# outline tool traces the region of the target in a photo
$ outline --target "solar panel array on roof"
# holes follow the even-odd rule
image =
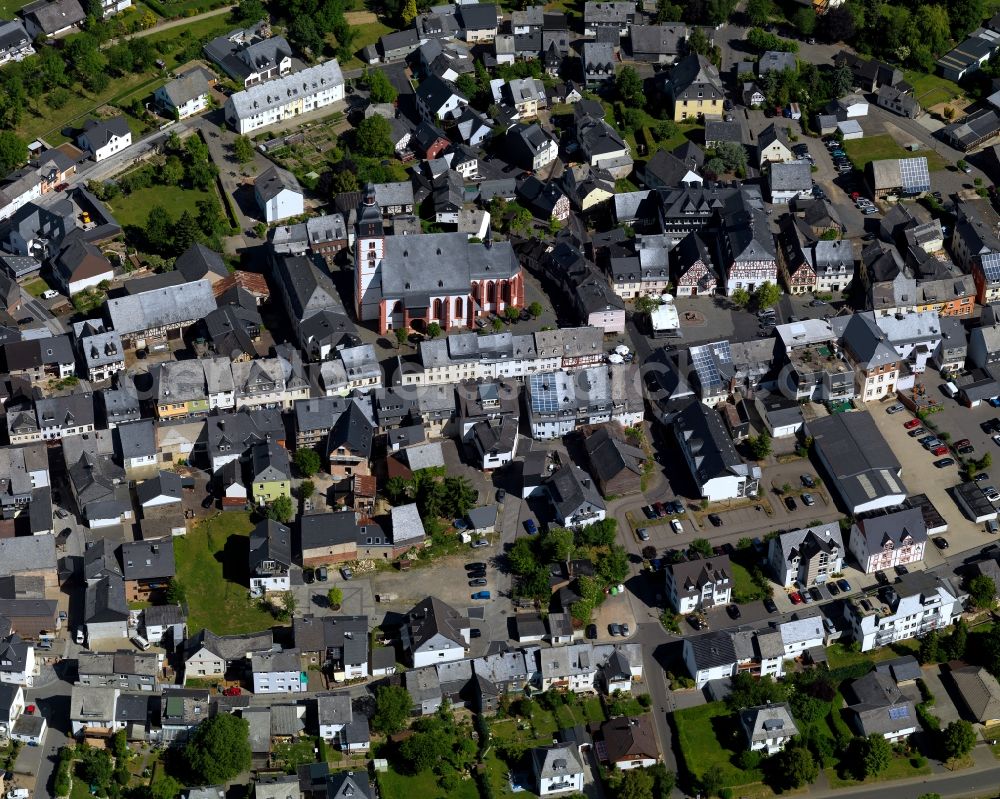
[[[532,409],[537,412],[555,412],[559,407],[558,386],[557,382],[552,375],[534,374],[529,377]]]
[[[988,253],[981,256],[981,260],[983,271],[987,280],[992,282],[1000,280],[1000,253]]]
[[[909,717],[909,710],[907,705],[889,708],[889,718],[895,720],[903,719]]]
[[[931,186],[927,161],[926,157],[899,159],[899,165],[901,180],[901,186],[904,192],[913,194],[929,191]]]
[[[689,348],[692,361],[692,365],[696,371],[703,387],[709,389],[720,387],[723,381],[718,368],[719,363],[732,363],[732,355],[729,340]]]

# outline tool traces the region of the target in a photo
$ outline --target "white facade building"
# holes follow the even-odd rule
[[[924,572],[913,572],[903,576],[897,583],[883,589],[882,595],[888,602],[883,602],[879,594],[870,594],[852,599],[847,605],[845,615],[851,626],[854,639],[859,642],[863,652],[899,641],[915,638],[934,630],[942,630],[957,622],[961,615],[965,596],[948,581]]]
[[[225,117],[228,124],[241,135],[258,129],[292,119],[298,116],[330,105],[344,99],[344,81],[340,66],[336,59],[331,60],[272,81],[257,85],[229,97],[225,105]]]

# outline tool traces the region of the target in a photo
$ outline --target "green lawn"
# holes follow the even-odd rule
[[[855,652],[843,644],[835,643],[826,648],[829,669],[835,669],[863,662],[867,662],[872,664],[897,657],[901,655],[915,653],[919,648],[919,643],[914,638],[867,652]]]
[[[959,85],[940,76],[914,71],[905,71],[905,80],[913,86],[913,95],[920,102],[922,106],[927,107],[952,100],[954,98],[965,94]]]
[[[739,786],[759,782],[761,778],[760,773],[743,771],[732,764],[731,760],[742,747],[740,731],[732,713],[723,702],[713,702],[701,706],[675,711],[673,715],[682,760],[688,772],[694,779],[698,779],[709,768],[717,766],[723,775],[723,784],[727,786]]]
[[[298,766],[315,762],[315,755],[313,751],[317,741],[309,736],[292,742],[275,744],[272,751],[272,759],[283,767],[288,774],[296,773]]]
[[[475,783],[471,778],[463,780],[452,790],[448,791],[439,786],[435,774],[431,771],[425,771],[413,776],[401,774],[394,770],[390,762],[389,771],[376,774],[382,799],[479,799],[479,793]]]
[[[0,16],[4,19],[10,19],[22,8],[27,5],[29,0],[0,0]]]
[[[153,185],[148,188],[135,191],[126,197],[122,196],[108,203],[113,214],[123,227],[132,225],[141,227],[145,225],[149,212],[156,204],[167,209],[173,218],[177,218],[186,210],[196,216],[196,205],[199,200],[211,199],[215,196],[214,191],[183,188],[179,186],[171,186]]]
[[[901,147],[888,133],[863,139],[846,141],[842,145],[857,170],[863,170],[868,163],[873,160],[894,159],[925,156],[927,158],[929,170],[934,171],[944,169],[947,165],[943,158],[932,150],[921,150],[917,152],[911,152]]]
[[[248,554],[248,536],[252,526],[248,513],[231,511],[213,516],[200,523],[185,536],[177,538],[174,543],[177,577],[185,591],[190,610],[188,624],[193,633],[205,627],[219,635],[243,633],[267,629],[273,626],[274,618],[250,601],[246,583],[246,565]]]
[[[733,578],[733,601],[737,601],[735,597],[739,596],[743,597],[750,595],[759,594],[760,589],[756,585],[751,578],[750,573],[745,567],[735,562],[731,562]]]
[[[825,769],[830,787],[834,789],[847,787],[876,782],[883,782],[911,778],[931,774],[932,770],[930,765],[926,763],[919,768],[912,765],[909,758],[894,753],[888,768],[883,773],[867,779],[863,782],[850,779],[844,779],[839,776],[836,769],[831,768]]]
[[[28,282],[24,285],[24,289],[32,296],[38,298],[46,291],[50,289],[50,287],[44,279],[39,277]]]

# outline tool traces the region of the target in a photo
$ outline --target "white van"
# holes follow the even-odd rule
[[[954,399],[958,394],[958,388],[954,382],[949,381],[949,382],[942,384],[942,391],[950,398]]]
[[[137,632],[133,632],[130,636],[130,641],[140,649],[145,651],[149,648],[150,644],[146,639]]]

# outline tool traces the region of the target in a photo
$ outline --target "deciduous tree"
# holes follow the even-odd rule
[[[406,689],[400,686],[379,686],[375,698],[375,713],[370,724],[375,731],[388,735],[396,733],[403,729],[412,708],[412,701]]]
[[[249,723],[244,719],[230,713],[221,713],[200,722],[184,748],[184,758],[190,771],[200,785],[227,783],[239,774],[249,769],[251,761],[249,737]]]

